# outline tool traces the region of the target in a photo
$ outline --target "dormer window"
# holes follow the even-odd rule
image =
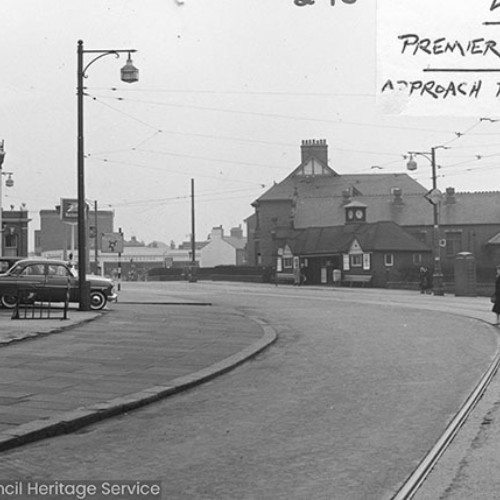
[[[331,170],[316,159],[312,158],[297,170],[296,169],[295,175],[298,176],[332,176],[333,174]]]

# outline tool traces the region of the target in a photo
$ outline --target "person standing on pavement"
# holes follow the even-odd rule
[[[495,290],[493,308],[492,306],[492,310],[496,315],[496,325],[500,324],[500,266],[497,266],[496,271]]]
[[[426,289],[427,281],[427,268],[423,266],[421,266],[419,271],[420,291],[421,294],[424,294]]]
[[[294,267],[293,271],[294,285],[295,286],[300,286],[301,282],[301,270],[298,264]]]
[[[421,294],[430,294],[432,291],[432,275],[430,271],[427,267],[423,266],[420,269],[419,273],[420,283],[420,288]]]
[[[307,271],[305,265],[302,265],[300,269],[300,284],[302,285],[306,283],[307,279]]]

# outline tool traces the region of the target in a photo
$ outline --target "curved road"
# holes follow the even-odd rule
[[[71,435],[51,439],[0,455],[0,478],[81,479],[162,479],[164,499],[370,499],[389,498],[430,449],[491,362],[497,350],[497,333],[491,326],[474,318],[464,302],[406,292],[345,289],[336,290],[202,282],[195,283],[125,283],[122,287],[122,300],[162,301],[172,294],[237,309],[269,322],[279,334],[279,341],[254,360],[211,382],[141,410],[96,425]]]

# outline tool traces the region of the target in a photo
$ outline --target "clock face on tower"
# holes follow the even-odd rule
[[[352,210],[348,210],[347,213],[347,218],[350,220],[352,220],[354,216],[354,211]]]
[[[359,220],[363,219],[363,215],[364,215],[362,210],[359,209],[355,211],[355,217],[358,221]]]

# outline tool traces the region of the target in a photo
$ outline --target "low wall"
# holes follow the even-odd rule
[[[217,266],[213,268],[195,268],[191,271],[190,269],[160,268],[153,269],[148,274],[148,281],[176,281],[189,280],[192,275],[198,280],[227,281],[233,281],[259,283],[271,282],[271,273],[269,268],[262,267],[240,266]]]

